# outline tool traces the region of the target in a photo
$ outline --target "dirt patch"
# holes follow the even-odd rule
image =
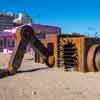
[[[100,80],[100,72],[96,73],[85,73],[85,74],[77,72],[66,72],[61,69],[55,68],[49,68],[46,66],[42,64],[35,64],[34,61],[24,59],[20,69],[19,68],[19,72],[16,75],[8,77],[6,77],[2,79],[0,79],[0,100],[100,100],[100,84],[99,86]]]

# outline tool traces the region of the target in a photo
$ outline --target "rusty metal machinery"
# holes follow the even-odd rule
[[[60,67],[64,67],[64,69],[68,71],[71,70],[83,72],[95,72],[100,70],[100,38],[91,37],[87,37],[82,35],[77,34],[67,35],[69,34],[64,35],[52,34],[47,34],[47,37],[49,38],[45,38],[42,42],[37,38],[33,28],[31,26],[27,25],[22,25],[24,26],[18,27],[16,34],[16,42],[17,44],[13,52],[8,64],[5,69],[1,69],[0,72],[0,77],[11,75],[15,74],[18,69],[20,66],[23,59],[24,55],[26,51],[26,46],[27,48],[28,43],[30,43],[33,49],[34,50],[40,54],[42,58],[42,61],[45,62],[48,67],[52,67],[55,66]],[[38,60],[38,62],[42,62],[40,61]],[[37,59],[39,58],[38,56]]]
[[[66,70],[74,70],[82,72],[89,72],[93,71],[91,72],[99,71],[100,69],[100,38],[95,38],[94,36],[94,38],[82,36],[83,35],[75,35],[71,34],[73,35],[59,35],[59,40],[58,45],[59,43],[58,50],[59,48],[58,52],[59,50],[58,57],[58,66],[61,67],[63,66],[65,69]]]
[[[43,34],[42,32],[42,35],[45,35],[40,37],[43,37],[38,39],[40,39],[40,40],[45,46],[48,50],[49,54],[54,56],[54,60],[55,60],[54,66],[58,66],[58,61],[57,63],[58,59],[57,61],[58,57],[58,33],[45,33]],[[42,56],[40,55],[39,54],[37,50],[35,53],[35,62],[38,63],[43,63],[44,62]],[[38,37],[37,36],[37,38],[38,38]]]
[[[100,45],[98,44],[96,44],[92,46],[89,50],[87,57],[87,63],[88,69],[91,73],[92,70],[92,72],[95,71],[99,71],[100,69]]]
[[[62,54],[64,61],[65,69],[67,70],[73,68],[73,66],[77,66],[77,59],[78,61],[77,52],[77,47],[76,49],[75,44],[69,41],[68,42],[68,43],[63,45],[63,56]]]
[[[52,54],[51,56],[47,48],[42,44],[40,40],[39,41],[35,35],[34,29],[30,26],[28,25],[24,25],[18,28],[16,33],[17,45],[13,51],[13,52],[9,61],[8,66],[5,67],[7,68],[0,70],[0,77],[11,75],[15,74],[18,69],[20,66],[22,62],[24,55],[26,51],[26,48],[29,42],[31,45],[33,49],[34,47],[34,50],[36,50],[41,54],[43,59],[48,66],[49,67],[53,67],[54,63],[54,57]]]

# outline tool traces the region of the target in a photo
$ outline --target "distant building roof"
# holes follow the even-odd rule
[[[41,34],[46,33],[61,33],[61,28],[54,26],[44,25],[36,24],[32,24],[32,26],[34,29],[36,33],[43,33]],[[6,30],[0,32],[0,36],[11,36],[16,33],[16,29],[17,27],[14,28]]]
[[[85,37],[85,35],[73,34],[60,34],[59,37]]]
[[[42,30],[42,32],[55,33],[61,33],[61,28],[56,26],[52,26],[39,24],[32,24],[33,27],[36,33],[40,33]]]

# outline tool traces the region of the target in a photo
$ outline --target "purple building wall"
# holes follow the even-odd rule
[[[60,34],[61,32],[61,28],[54,26],[43,25],[37,24],[32,24],[33,30],[34,28],[35,33],[38,33],[38,35],[37,35],[39,39],[42,39],[44,35],[45,34]],[[9,47],[8,44],[8,40],[14,40],[15,43],[14,46],[16,45],[16,40],[15,33],[9,32],[0,32],[0,39],[3,39],[3,46],[4,47],[0,48],[0,52],[1,51],[4,53],[11,53],[14,48],[15,47]],[[30,48],[30,47],[31,46],[27,47]],[[41,35],[42,33],[43,35]],[[11,28],[11,30],[12,30],[12,29]]]
[[[16,41],[15,34],[13,34],[9,32],[0,32],[0,51],[5,53],[9,53],[12,52],[12,51],[14,47],[12,47],[10,47],[8,43],[10,43],[11,40],[14,41],[14,46],[16,45],[15,39]],[[2,44],[3,42],[3,46],[1,46]]]

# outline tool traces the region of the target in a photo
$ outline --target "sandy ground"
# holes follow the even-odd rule
[[[16,75],[3,78],[4,79],[0,79],[0,100],[100,100],[100,72],[94,73],[85,73],[85,74],[77,72],[66,72],[62,70],[64,69],[53,68],[51,69],[46,66],[42,64],[34,64],[34,61],[30,60],[26,60],[32,57],[30,56],[25,56],[25,57],[21,66],[21,67]],[[2,55],[1,53],[0,58],[0,66],[4,65],[4,63],[8,61],[9,57],[9,55]]]

